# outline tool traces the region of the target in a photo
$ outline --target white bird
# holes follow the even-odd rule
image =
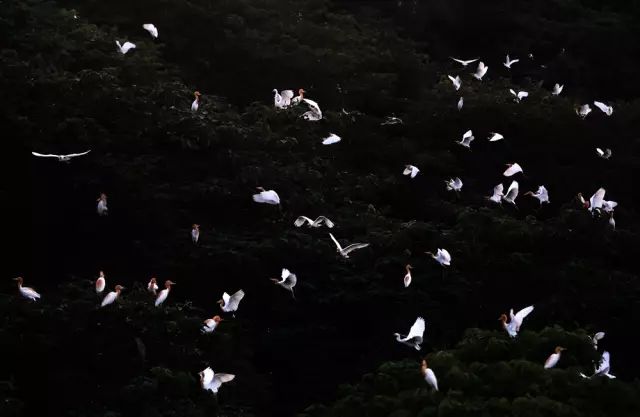
[[[209,390],[215,394],[217,394],[220,387],[224,383],[232,381],[236,376],[232,374],[220,373],[215,374],[213,370],[209,367],[199,373],[201,386],[205,390]]]
[[[607,148],[604,150],[603,150],[600,148],[596,148],[596,149],[598,156],[604,159],[608,159],[612,156],[612,152],[611,149]]]
[[[519,190],[519,185],[517,181],[512,181],[512,182],[509,187],[506,194],[502,197],[502,200],[514,205],[515,205],[515,199],[517,198]]]
[[[319,106],[315,101],[304,98],[303,101],[309,106],[310,110],[304,113],[303,113],[302,117],[306,120],[311,121],[316,121],[322,119],[322,113]]]
[[[245,294],[243,290],[239,290],[231,296],[228,293],[224,292],[221,300],[217,302],[222,310],[222,311],[227,312],[233,312],[237,311],[240,301],[244,298]]]
[[[455,78],[450,75],[448,75],[448,77],[451,81],[456,91],[457,91],[460,89],[461,85],[461,80],[459,76],[456,76]]]
[[[418,317],[415,322],[410,329],[408,335],[404,336],[398,333],[393,333],[397,341],[411,347],[413,347],[417,350],[421,349],[421,345],[423,341],[423,336],[425,329],[425,322],[422,317]]]
[[[390,125],[403,124],[403,120],[399,118],[392,115],[392,116],[386,116],[384,122],[381,123],[381,125]]]
[[[462,139],[458,142],[455,142],[458,144],[469,149],[470,149],[470,143],[475,139],[472,133],[472,130],[467,130],[463,135]]]
[[[322,144],[325,145],[329,145],[337,143],[341,141],[341,137],[332,133],[329,133],[331,134],[327,137],[323,139]]]
[[[613,212],[610,212],[609,214],[609,218],[608,223],[611,227],[614,231],[616,227],[616,223],[615,220],[613,216]]]
[[[27,287],[23,287],[23,279],[22,277],[18,277],[13,279],[17,282],[19,291],[21,295],[25,298],[35,301],[41,297],[39,293],[34,290],[33,288]]]
[[[559,85],[557,82],[554,86],[552,91],[552,95],[557,96],[562,92],[564,85]]]
[[[99,271],[99,276],[96,281],[95,284],[95,289],[97,294],[99,294],[103,292],[105,288],[106,284],[105,276],[103,271]]]
[[[590,197],[589,201],[585,201],[581,193],[578,193],[578,197],[581,202],[585,208],[587,208],[590,212],[595,213],[594,210],[601,210],[603,205],[604,198],[606,191],[604,188],[600,188]]]
[[[595,100],[593,104],[608,116],[611,116],[613,112],[613,107],[611,106],[609,106],[603,103]]]
[[[578,106],[575,110],[578,115],[582,118],[584,119],[592,110],[589,105],[590,104],[583,104],[585,105]]]
[[[453,191],[457,192],[461,191],[463,184],[460,178],[456,177],[448,180],[445,180],[446,187],[448,191]]]
[[[509,69],[511,69],[511,65],[515,63],[519,62],[519,59],[515,59],[511,60],[510,59],[509,55],[506,55],[506,59],[503,65]]]
[[[411,284],[412,278],[410,270],[412,269],[412,266],[408,264],[407,264],[405,268],[406,270],[406,274],[403,279],[404,284],[405,288],[409,286]]]
[[[154,295],[158,294],[157,293],[158,288],[157,281],[155,277],[152,277],[149,282],[146,289]]]
[[[281,272],[281,278],[280,280],[276,278],[272,278],[271,281],[285,289],[291,292],[293,299],[295,300],[294,288],[297,283],[297,276],[289,271],[287,268],[283,268]]]
[[[161,290],[157,297],[155,301],[155,306],[157,307],[161,305],[167,298],[169,294],[172,285],[175,285],[175,283],[169,280],[165,280],[165,289]]]
[[[451,260],[451,256],[449,252],[445,249],[442,249],[438,248],[436,254],[434,255],[433,253],[429,252],[424,252],[429,255],[439,263],[443,266],[450,266]]]
[[[507,168],[503,173],[504,177],[509,177],[514,175],[518,173],[523,173],[523,169],[521,167],[518,163],[515,163],[511,164],[506,164]]]
[[[132,43],[127,41],[122,46],[118,40],[115,41],[115,42],[119,49],[120,53],[124,55],[125,54],[130,50],[136,48],[136,45]]]
[[[115,285],[115,291],[110,292],[106,295],[102,301],[101,306],[102,307],[104,307],[111,304],[116,301],[120,294],[122,289],[124,289],[125,288],[119,285]]]
[[[460,97],[457,104],[457,108],[459,111],[463,108],[464,102],[464,101],[463,97]]]
[[[544,364],[544,369],[549,369],[555,367],[555,366],[558,362],[560,358],[561,354],[562,351],[567,350],[563,347],[559,346],[557,346],[554,351],[546,360]]]
[[[191,234],[192,242],[195,244],[197,244],[199,239],[200,232],[199,227],[201,226],[197,224],[193,224],[192,227]]]
[[[304,97],[304,94],[307,92],[303,89],[301,87],[298,91],[298,96],[292,98],[291,101],[291,105],[296,105],[300,104],[300,103]]]
[[[253,201],[258,203],[262,203],[274,205],[280,205],[280,199],[277,193],[273,190],[266,190],[262,187],[257,187],[257,188],[261,192],[253,195]]]
[[[486,73],[488,70],[488,66],[484,66],[486,65],[481,61],[479,63],[475,73],[471,74],[473,77],[481,81],[483,77]]]
[[[502,134],[495,132],[490,132],[488,139],[489,142],[493,142],[498,141],[504,139],[504,137]]]
[[[500,204],[501,204],[502,200],[503,195],[504,196],[503,192],[504,188],[503,184],[499,184],[494,187],[493,192],[493,194],[489,197],[485,197],[489,200],[495,203]]]
[[[601,208],[604,212],[608,213],[612,213],[614,210],[616,206],[617,208],[618,203],[614,201],[603,200]]]
[[[369,246],[369,243],[356,243],[346,246],[348,247],[343,248],[331,233],[329,233],[330,238],[332,239],[335,244],[337,248],[337,252],[338,252],[345,258],[349,258],[349,253],[355,250],[363,248]]]
[[[143,29],[144,29],[149,32],[150,35],[154,38],[158,38],[158,30],[155,25],[150,23],[147,23],[142,25]]]
[[[438,386],[437,379],[434,372],[429,368],[427,366],[427,362],[423,358],[421,365],[421,372],[424,378],[428,385],[429,385],[437,391],[438,391]]]
[[[204,320],[204,325],[201,329],[201,333],[212,333],[217,327],[220,321],[224,321],[223,320],[219,315],[215,315],[215,316],[209,319]]]
[[[75,153],[63,155],[53,154],[43,154],[35,152],[32,152],[32,155],[39,157],[41,157],[48,158],[46,157],[54,158],[58,159],[59,162],[70,162],[71,158],[82,156],[87,154],[92,150],[90,150],[80,153]]]
[[[595,349],[597,350],[598,341],[604,338],[605,336],[605,332],[597,332],[590,338],[593,344],[594,348]]]
[[[540,185],[535,193],[534,193],[530,191],[526,193],[525,194],[525,195],[529,195],[538,199],[540,204],[545,203],[550,203],[548,192],[546,188],[542,184],[541,187]]]
[[[306,223],[310,227],[316,228],[322,226],[323,221],[328,228],[333,228],[335,224],[331,220],[324,216],[319,216],[314,220],[308,217],[304,216],[299,216],[294,223],[295,227],[300,227]]]
[[[416,177],[420,170],[416,167],[412,165],[405,165],[405,168],[403,172],[403,175],[410,175],[411,178],[415,178]]]
[[[502,314],[499,319],[502,323],[503,327],[512,338],[516,337],[519,331],[524,319],[534,310],[534,306],[528,306],[519,311],[514,315],[513,313],[513,309],[510,310],[510,321],[511,322],[507,323],[507,318],[506,314]]]
[[[517,98],[514,100],[519,103],[522,99],[528,97],[528,92],[524,91],[519,91],[516,93],[517,92],[512,89],[509,89],[510,93]]]
[[[469,64],[474,62],[478,60],[479,59],[464,60],[458,59],[451,57],[449,57],[453,60],[460,63],[461,64],[465,67]]]
[[[195,91],[194,94],[195,99],[194,100],[192,103],[191,107],[191,111],[197,111],[199,107],[199,105],[201,93],[198,92],[200,91]]]
[[[294,96],[293,90],[284,90],[278,94],[278,89],[273,89],[274,97],[274,107],[282,109],[288,107],[291,103],[291,101]]]
[[[102,193],[101,193],[100,197],[97,200],[98,204],[96,210],[97,210],[97,214],[101,216],[105,216],[108,215],[107,198],[106,194]]]
[[[595,372],[592,376],[588,377],[582,373],[579,374],[584,378],[592,378],[596,376],[605,376],[611,379],[617,378],[615,376],[610,374],[610,355],[608,351],[604,351],[601,357],[601,359],[598,367],[595,368]]]

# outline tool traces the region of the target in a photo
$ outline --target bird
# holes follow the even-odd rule
[[[410,270],[412,269],[412,266],[409,264],[407,264],[405,268],[406,270],[406,275],[405,275],[403,280],[405,288],[409,286],[411,283],[412,278]]]
[[[421,372],[424,378],[428,385],[430,385],[436,391],[438,391],[438,386],[437,379],[434,372],[429,368],[427,367],[427,363],[425,359],[423,359],[421,363]]]
[[[524,91],[518,91],[516,94],[516,91],[512,89],[509,89],[510,93],[517,98],[515,98],[515,101],[518,103],[524,98],[528,97],[528,92]]]
[[[458,144],[469,149],[470,149],[470,143],[475,139],[472,133],[472,130],[467,130],[463,135],[462,139],[458,142],[455,142]]]
[[[504,139],[504,137],[502,134],[495,132],[490,132],[488,137],[488,141],[491,142],[499,141],[500,140]]]
[[[335,224],[331,220],[324,216],[318,216],[314,221],[308,217],[304,216],[299,216],[294,223],[295,227],[300,227],[306,223],[308,227],[312,227],[314,228],[321,227],[323,222],[328,228],[333,228]]]
[[[120,285],[116,285],[114,291],[110,292],[106,295],[102,301],[101,306],[102,307],[104,307],[111,304],[116,301],[120,294],[122,289],[124,289],[125,288]]]
[[[583,206],[589,210],[593,215],[597,211],[601,210],[603,205],[604,198],[606,191],[604,188],[600,188],[590,197],[589,201],[585,201],[581,193],[578,193],[578,197]]]
[[[594,348],[595,349],[597,350],[598,341],[604,338],[605,336],[605,332],[597,332],[591,337],[590,338],[593,344]]]
[[[448,77],[451,81],[456,91],[457,91],[460,89],[461,85],[461,80],[459,76],[456,76],[455,78],[450,75],[448,75]]]
[[[414,348],[417,350],[421,350],[421,345],[423,341],[423,336],[425,329],[425,322],[422,317],[418,317],[415,322],[411,327],[409,333],[405,336],[398,333],[393,333],[397,341],[406,345]]]
[[[502,174],[506,177],[510,177],[518,173],[523,173],[523,169],[521,167],[518,163],[513,163],[511,164],[506,164],[507,168]]]
[[[150,23],[147,23],[142,25],[143,29],[144,29],[149,32],[150,35],[154,38],[158,38],[158,30],[155,25]]]
[[[486,65],[481,61],[480,61],[477,68],[475,73],[471,74],[473,77],[481,81],[484,76],[488,70],[488,66],[484,66]]]
[[[266,191],[263,187],[256,187],[261,192],[253,195],[253,201],[259,203],[263,203],[273,205],[280,205],[280,199],[278,195],[274,190],[270,190]]]
[[[512,308],[510,311],[510,321],[511,322],[507,323],[507,317],[505,313],[501,315],[498,320],[502,322],[503,328],[506,330],[510,337],[515,338],[520,329],[524,319],[533,311],[534,307],[535,306],[531,305],[520,310],[514,316]]]
[[[97,294],[99,294],[103,292],[105,288],[106,284],[105,276],[103,271],[99,271],[99,276],[95,283],[95,289]]]
[[[23,287],[23,277],[18,277],[13,279],[18,282],[17,283],[20,294],[24,297],[33,301],[36,301],[41,298],[41,295],[32,288],[30,287]]]
[[[363,248],[369,246],[369,243],[356,243],[346,246],[348,247],[343,248],[331,233],[329,233],[330,238],[332,239],[335,244],[337,248],[337,252],[338,252],[345,258],[349,258],[349,253],[355,250]]]
[[[403,120],[393,115],[392,116],[388,116],[384,118],[386,119],[379,125],[388,125],[403,124]]]
[[[101,216],[105,216],[108,215],[107,198],[106,194],[105,193],[101,193],[99,198],[97,200],[98,204],[97,205],[97,214]]]
[[[463,184],[460,178],[456,177],[448,180],[445,180],[446,187],[448,191],[453,191],[457,192],[461,191]]]
[[[273,89],[274,97],[274,107],[282,109],[287,108],[291,104],[291,100],[294,96],[293,90],[284,90],[279,93],[277,89]]]
[[[469,64],[474,62],[478,60],[476,57],[476,59],[466,60],[457,59],[452,57],[449,57],[453,60],[461,64],[465,67]]]
[[[495,186],[493,190],[493,194],[490,196],[485,198],[495,203],[500,204],[501,204],[502,200],[503,195],[504,196],[503,192],[504,188],[503,184],[499,184]]]
[[[199,106],[201,93],[199,91],[195,91],[194,94],[195,99],[194,100],[192,103],[191,107],[191,111],[195,112],[198,110]]]
[[[564,87],[564,85],[560,85],[557,83],[553,86],[552,95],[557,96],[561,93]]]
[[[618,203],[614,201],[603,200],[601,209],[605,212],[608,213],[612,213],[614,210],[616,206],[617,208]]]
[[[594,101],[593,103],[594,105],[608,116],[611,116],[613,112],[613,107],[611,106],[609,106],[603,103],[598,101]]]
[[[175,285],[175,283],[169,280],[166,280],[164,286],[165,284],[165,289],[161,290],[157,297],[155,301],[155,306],[157,307],[161,305],[167,298],[169,294],[172,285]]]
[[[291,101],[291,105],[298,105],[303,99],[306,92],[304,89],[300,88],[298,91],[298,96],[292,98]]]
[[[408,175],[412,178],[415,178],[420,171],[418,168],[412,165],[406,164],[403,173],[404,176]]]
[[[515,59],[511,60],[510,59],[509,55],[506,55],[506,59],[504,63],[503,64],[506,68],[511,69],[511,65],[515,63],[519,62],[519,59]]]
[[[525,195],[529,195],[538,199],[540,204],[545,203],[550,203],[548,192],[546,188],[542,184],[541,187],[540,185],[535,193],[534,193],[530,191],[526,193],[525,194]]]
[[[544,364],[544,369],[549,369],[555,367],[555,366],[558,362],[560,358],[561,354],[562,351],[567,350],[563,347],[559,346],[557,346],[554,351],[546,360]]]
[[[237,311],[240,302],[243,298],[245,294],[243,290],[239,290],[231,296],[228,293],[224,292],[221,300],[217,302],[220,306],[221,310],[225,312],[233,312]]]
[[[155,277],[152,277],[149,282],[147,286],[147,290],[153,294],[155,296],[157,293],[158,288],[157,281]]]
[[[451,260],[451,256],[447,250],[438,248],[437,252],[435,255],[431,252],[424,252],[429,255],[439,263],[443,266],[450,266]]]
[[[594,374],[589,377],[582,373],[579,373],[581,377],[589,379],[598,376],[605,376],[611,379],[615,379],[616,377],[610,373],[610,355],[608,351],[604,351],[601,357],[599,364],[595,369]]]
[[[65,162],[69,163],[70,162],[72,158],[85,155],[89,153],[92,150],[90,150],[80,153],[75,153],[62,155],[54,154],[43,154],[35,152],[31,152],[33,156],[46,158],[48,157],[51,158],[56,158],[60,162]]]
[[[115,42],[121,54],[125,54],[130,50],[136,48],[136,45],[132,43],[127,41],[122,46],[118,40],[115,41]]]
[[[323,145],[329,145],[337,143],[341,141],[341,137],[332,133],[330,133],[328,137],[324,138],[322,142]]]
[[[583,104],[585,105],[578,106],[575,110],[578,115],[582,118],[584,119],[592,110],[589,105],[590,104]]]
[[[457,104],[457,108],[459,111],[463,108],[464,102],[464,101],[463,97],[460,97]]]
[[[195,244],[197,244],[199,239],[200,231],[199,227],[201,226],[198,224],[193,224],[192,227],[191,234],[192,242]]]
[[[517,198],[519,190],[519,185],[517,181],[512,181],[512,182],[509,187],[506,194],[502,196],[502,200],[514,205],[515,207],[515,199]]]
[[[295,300],[294,288],[297,283],[297,276],[289,271],[287,268],[283,268],[281,272],[281,279],[273,278],[270,280],[277,285],[279,285],[283,288],[291,292],[293,299]]]
[[[596,148],[596,151],[599,157],[600,157],[603,159],[607,160],[612,156],[612,152],[611,149],[607,148],[604,150],[603,150],[600,148]]]
[[[304,98],[303,101],[308,105],[310,110],[304,113],[303,113],[302,117],[306,120],[311,121],[316,121],[322,119],[322,113],[319,106],[315,101],[308,99]]]
[[[212,393],[217,394],[220,387],[224,383],[232,381],[236,376],[232,374],[220,373],[215,374],[213,370],[209,367],[208,367],[199,373],[201,387],[205,390],[210,390]]]
[[[201,329],[201,333],[212,333],[217,327],[220,321],[224,321],[223,320],[219,315],[215,315],[215,316],[209,319],[204,320],[204,325]]]

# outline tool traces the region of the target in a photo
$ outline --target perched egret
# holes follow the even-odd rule
[[[301,103],[304,97],[304,94],[307,92],[303,89],[301,87],[298,91],[298,96],[292,98],[291,101],[291,105],[297,105]]]
[[[355,250],[363,248],[369,246],[369,243],[356,243],[346,246],[348,247],[343,248],[331,233],[329,233],[330,238],[332,239],[335,244],[337,248],[337,252],[338,252],[345,258],[349,258],[349,253]]]
[[[481,61],[479,63],[475,73],[471,74],[473,77],[481,81],[484,76],[488,70],[488,66],[484,66],[486,65]]]
[[[607,148],[604,150],[603,150],[600,148],[596,148],[596,151],[599,157],[606,160],[610,158],[612,156],[612,152],[611,149]]]
[[[200,225],[198,224],[193,224],[192,227],[191,234],[192,242],[195,244],[197,244],[199,239],[200,233],[200,228],[199,230]]]
[[[590,104],[583,104],[585,105],[578,106],[575,110],[578,115],[582,118],[584,119],[592,110],[589,105]]]
[[[514,205],[515,207],[515,199],[517,198],[519,190],[519,185],[517,181],[512,181],[512,182],[509,187],[506,194],[502,197],[502,200]]]
[[[157,281],[155,277],[152,277],[149,282],[147,286],[147,290],[155,296],[157,293],[158,288]]]
[[[324,138],[322,142],[323,145],[329,145],[337,143],[341,141],[341,137],[332,133],[330,133],[328,137]]]
[[[560,85],[557,83],[553,86],[552,95],[556,96],[560,95],[564,87],[564,85]]]
[[[561,354],[562,351],[567,350],[563,347],[559,346],[557,346],[554,351],[546,360],[544,364],[544,369],[549,369],[555,367],[555,366],[558,362],[560,358]]]
[[[511,69],[511,65],[515,63],[519,62],[519,59],[510,59],[509,55],[506,55],[506,59],[504,63],[503,64],[506,68]]]
[[[101,193],[99,198],[97,200],[98,204],[97,205],[97,211],[98,215],[103,216],[104,216],[108,215],[107,198],[106,194],[102,193]]]
[[[147,23],[142,25],[143,29],[144,29],[149,32],[150,35],[154,38],[158,38],[158,30],[155,25],[154,25],[150,23]]]
[[[266,191],[263,187],[256,187],[261,192],[253,195],[253,200],[258,203],[262,203],[274,205],[280,205],[280,199],[278,195],[274,190],[270,190]]]
[[[438,384],[436,376],[434,372],[429,368],[428,368],[426,360],[423,359],[421,363],[421,373],[423,376],[428,385],[429,385],[436,391],[438,391]]]
[[[502,134],[494,132],[490,132],[488,137],[488,141],[491,142],[499,141],[500,140],[504,139],[504,137]]]
[[[456,76],[455,78],[450,75],[448,75],[448,77],[451,81],[456,91],[457,91],[460,89],[461,85],[461,80],[459,76]]]
[[[518,91],[516,94],[516,91],[512,89],[509,89],[510,93],[515,97],[515,101],[518,103],[524,98],[528,97],[528,92],[524,91]]]
[[[105,276],[103,271],[99,271],[99,276],[96,281],[95,284],[95,289],[97,294],[99,294],[103,292],[105,288],[106,284]]]
[[[584,378],[592,378],[598,376],[605,376],[611,379],[617,378],[615,376],[610,374],[610,355],[608,351],[604,351],[601,357],[600,361],[599,366],[595,367],[595,373],[589,377],[582,373],[579,374]]]
[[[398,333],[393,333],[397,341],[406,345],[414,348],[417,350],[421,350],[421,345],[423,341],[423,336],[425,329],[425,322],[422,317],[418,317],[415,322],[410,329],[408,335],[404,336]]]
[[[306,120],[311,121],[316,121],[322,119],[322,113],[319,106],[315,101],[304,98],[303,101],[308,105],[310,110],[304,113],[303,113],[302,117]]]
[[[277,285],[279,285],[283,288],[291,292],[293,299],[295,300],[294,288],[297,283],[297,276],[289,271],[287,268],[283,268],[281,272],[281,279],[273,278],[270,280]]]
[[[403,280],[405,288],[409,286],[411,284],[412,278],[410,270],[412,269],[412,266],[408,264],[407,264],[405,268],[406,270],[406,275],[405,275]]]
[[[525,194],[525,195],[529,195],[538,199],[540,204],[545,203],[550,203],[548,192],[546,188],[542,184],[541,187],[540,185],[535,193],[534,193],[530,191],[526,193]]]
[[[191,108],[191,110],[195,112],[199,109],[200,99],[201,94],[199,91],[195,91],[194,94],[195,99],[194,100],[192,103]]]
[[[466,60],[457,59],[452,57],[449,57],[453,60],[461,64],[465,67],[469,64],[474,62],[478,60],[476,57],[476,59]]]
[[[472,133],[472,130],[467,130],[463,135],[462,139],[458,142],[455,142],[458,144],[469,149],[470,149],[470,143],[475,139]]]
[[[115,42],[121,54],[125,54],[130,50],[136,48],[136,45],[128,41],[121,45],[119,41],[117,39]]]
[[[212,333],[217,327],[219,323],[224,320],[218,315],[215,315],[215,316],[209,319],[204,320],[204,324],[202,328],[201,329],[201,333]]]
[[[578,193],[578,197],[583,206],[589,210],[592,214],[596,212],[594,210],[598,211],[602,209],[604,198],[606,191],[604,188],[600,188],[590,197],[589,201],[585,201],[581,193]]]
[[[534,306],[529,306],[519,311],[514,315],[513,313],[513,309],[510,310],[510,321],[511,322],[507,323],[507,318],[506,314],[502,314],[498,320],[502,322],[502,327],[506,330],[510,337],[515,338],[519,331],[524,319],[534,310]]]
[[[157,297],[155,301],[155,306],[157,307],[161,305],[167,298],[169,294],[172,285],[175,285],[175,283],[169,280],[165,280],[165,289],[161,290]]]
[[[124,289],[125,288],[120,285],[116,285],[114,291],[110,292],[106,295],[102,301],[101,306],[102,307],[104,307],[111,304],[116,301],[120,294],[122,289]]]
[[[523,169],[521,167],[518,163],[514,163],[512,164],[506,164],[507,168],[502,174],[506,177],[510,177],[518,173],[523,173]]]
[[[598,101],[594,101],[594,105],[608,116],[611,116],[613,112],[613,107]]]
[[[323,222],[328,228],[333,228],[335,224],[331,220],[324,216],[320,216],[313,220],[308,217],[304,216],[299,216],[294,223],[295,227],[300,227],[306,223],[308,227],[316,228],[322,226]]]
[[[405,168],[403,172],[403,175],[408,175],[412,178],[415,178],[419,172],[420,170],[416,167],[412,165],[405,165]]]
[[[431,252],[424,252],[429,255],[439,263],[443,266],[450,266],[451,260],[451,256],[449,252],[445,249],[442,249],[438,248],[436,253],[435,255]]]
[[[220,373],[215,374],[213,370],[209,367],[199,373],[201,386],[205,390],[210,390],[212,393],[217,394],[220,387],[224,383],[232,381],[236,376],[232,374]]]
[[[288,107],[291,103],[291,101],[294,96],[293,90],[284,90],[278,94],[278,89],[273,89],[274,97],[274,107],[282,109]]]
[[[502,200],[503,195],[504,196],[503,192],[504,188],[503,184],[499,184],[494,187],[492,196],[486,197],[486,198],[491,201],[498,204],[501,204]]]
[[[34,290],[33,288],[27,287],[23,287],[23,279],[22,277],[18,277],[13,279],[17,282],[18,288],[21,295],[25,298],[35,301],[41,297],[39,293]]]
[[[445,180],[446,188],[449,192],[450,191],[460,192],[463,185],[462,180],[458,177],[447,180]]]
[[[464,102],[464,101],[463,97],[460,97],[457,103],[457,108],[459,111],[463,108]]]
[[[222,311],[227,312],[233,312],[237,311],[240,301],[244,298],[245,294],[243,290],[239,290],[231,296],[228,293],[224,292],[221,300],[217,302],[222,310]]]
[[[85,155],[89,153],[92,150],[90,150],[80,153],[75,153],[63,155],[53,154],[43,154],[35,152],[32,152],[32,155],[39,157],[50,158],[55,158],[60,162],[70,162],[72,158]]]
[[[599,341],[605,337],[605,332],[597,332],[591,337],[590,338],[593,344],[595,350],[596,349],[597,351],[598,341]]]

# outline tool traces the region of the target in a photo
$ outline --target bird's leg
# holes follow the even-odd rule
[[[292,293],[292,297],[295,301],[296,300],[295,293],[294,295],[294,291],[292,288],[291,293]]]

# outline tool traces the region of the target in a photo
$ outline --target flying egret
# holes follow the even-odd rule
[[[105,216],[108,215],[107,198],[107,197],[105,193],[101,193],[99,198],[97,200],[98,204],[96,210],[97,210],[97,214],[101,216]]]
[[[331,233],[329,233],[330,238],[332,239],[336,246],[337,247],[336,251],[341,254],[344,258],[349,258],[349,253],[355,250],[363,248],[369,246],[369,243],[356,243],[346,246],[348,247],[343,248]]]
[[[195,99],[194,100],[192,103],[191,107],[191,111],[197,112],[196,111],[198,110],[199,106],[201,93],[199,91],[195,91],[194,94]]]
[[[469,149],[470,149],[470,143],[475,139],[472,133],[472,130],[467,130],[463,135],[462,139],[458,142],[455,142],[458,144]]]
[[[534,306],[528,306],[519,311],[514,315],[513,313],[513,309],[510,310],[510,321],[511,322],[507,323],[507,318],[506,314],[502,314],[498,320],[502,322],[502,327],[506,330],[510,337],[515,338],[519,331],[524,319],[534,310]]]
[[[614,210],[616,206],[617,208],[618,203],[614,201],[603,200],[601,209],[605,212],[608,213],[612,213]]]
[[[597,350],[598,341],[602,340],[605,336],[605,332],[597,332],[591,337],[590,338],[593,344],[595,350],[596,349]]]
[[[451,81],[456,91],[457,91],[460,89],[461,85],[461,80],[459,76],[456,76],[455,78],[450,75],[448,75],[448,77]]]
[[[541,187],[540,185],[535,193],[534,193],[530,191],[526,193],[525,194],[525,195],[529,195],[538,199],[540,204],[545,203],[550,203],[548,192],[546,188],[542,184]]]
[[[266,190],[262,187],[256,187],[261,192],[253,195],[253,200],[258,203],[262,203],[274,205],[280,205],[280,199],[277,193],[273,190]]]
[[[576,114],[577,114],[582,118],[584,119],[592,110],[589,105],[590,104],[585,104],[575,108]]]
[[[157,307],[161,305],[167,298],[171,289],[171,286],[176,284],[170,280],[166,280],[165,283],[165,289],[161,290],[157,297],[155,301],[155,306]]]
[[[414,348],[417,350],[421,350],[421,345],[423,341],[423,336],[425,329],[425,322],[422,317],[418,317],[415,322],[410,329],[408,335],[404,336],[398,333],[393,333],[397,341],[406,345]]]
[[[560,85],[557,83],[553,86],[552,95],[556,96],[560,95],[564,87],[564,85]]]
[[[469,64],[474,62],[478,60],[476,57],[476,59],[466,60],[457,59],[452,57],[449,57],[453,60],[461,64],[465,67]]]
[[[560,358],[561,354],[562,351],[567,350],[563,347],[559,346],[557,346],[554,351],[546,360],[544,364],[544,369],[549,369],[555,367],[555,366],[558,362]]]
[[[515,199],[517,198],[519,190],[519,185],[517,181],[512,181],[512,182],[509,187],[506,194],[502,197],[502,200],[514,205],[515,207]]]
[[[209,319],[204,320],[204,324],[202,328],[201,329],[201,333],[212,333],[217,327],[219,323],[224,320],[218,315],[215,315],[215,316]]]
[[[192,242],[195,244],[197,244],[199,239],[200,233],[200,228],[199,230],[200,225],[198,224],[193,224],[192,227],[191,234]]]
[[[219,373],[216,374],[210,367],[208,367],[199,373],[201,387],[205,390],[210,390],[212,393],[217,394],[220,387],[224,383],[232,381],[236,377],[233,374]]]
[[[240,301],[244,298],[245,294],[243,290],[239,290],[231,296],[228,293],[224,292],[221,300],[217,302],[220,306],[223,312],[233,312],[237,311]]]
[[[288,107],[291,103],[291,101],[294,96],[293,90],[284,90],[278,94],[278,89],[273,89],[274,97],[274,107],[282,109]]]
[[[43,154],[35,152],[32,152],[32,155],[39,157],[47,158],[47,157],[51,158],[55,158],[60,162],[70,162],[72,158],[85,155],[89,153],[92,150],[90,150],[80,153],[75,153],[63,155],[53,154]]]
[[[412,266],[408,264],[407,264],[405,268],[406,270],[406,274],[403,279],[404,284],[405,288],[409,286],[411,284],[412,278],[410,270],[412,269]]]
[[[513,163],[511,164],[506,164],[507,168],[502,174],[506,177],[510,177],[518,173],[523,173],[523,169],[521,167],[518,163]]]
[[[593,103],[594,105],[608,116],[611,116],[613,112],[613,107],[598,101],[594,101]]]
[[[463,97],[460,97],[457,104],[457,108],[459,111],[463,108],[464,102],[464,101]]]
[[[480,61],[477,68],[475,73],[471,74],[473,77],[481,81],[484,76],[488,70],[488,66],[484,66],[486,65],[481,61]]]
[[[491,201],[498,204],[501,204],[502,200],[503,195],[504,196],[503,192],[504,188],[503,184],[499,184],[494,187],[492,195],[488,197],[484,197]]]
[[[18,288],[21,295],[25,298],[35,301],[41,297],[40,294],[30,287],[23,287],[23,279],[22,277],[18,277],[13,279],[17,282]]]
[[[610,355],[608,351],[604,351],[601,357],[600,361],[599,366],[595,367],[595,373],[589,377],[582,373],[579,373],[581,377],[589,379],[598,376],[605,376],[611,379],[617,378],[614,375],[610,374]]]
[[[157,293],[158,288],[157,281],[155,277],[152,277],[149,282],[147,286],[147,290],[155,296]]]
[[[502,134],[495,132],[490,132],[488,137],[488,141],[491,142],[499,141],[500,140],[504,139],[504,137]]]
[[[102,307],[104,307],[111,304],[116,301],[120,294],[122,289],[124,289],[125,288],[120,285],[116,285],[114,291],[110,292],[106,295],[102,301],[101,306]]]
[[[144,29],[149,32],[150,35],[154,38],[158,38],[158,30],[155,25],[150,23],[147,23],[142,25],[143,29]]]
[[[403,120],[393,115],[385,117],[384,123],[383,121],[381,124],[382,125],[390,125],[403,124]]]
[[[600,188],[590,197],[589,201],[585,201],[581,193],[578,193],[578,197],[583,206],[589,210],[593,215],[597,211],[601,210],[603,205],[604,198],[606,191],[604,188]]]
[[[423,359],[421,363],[421,372],[424,378],[428,385],[429,385],[436,391],[438,391],[438,385],[436,376],[434,372],[429,368],[428,368],[426,360]]]
[[[604,150],[603,150],[600,148],[596,148],[596,151],[599,157],[606,160],[610,158],[612,156],[612,152],[611,149],[607,148]]]
[[[118,40],[115,41],[115,42],[121,54],[125,54],[130,50],[136,48],[136,45],[132,43],[127,41],[122,46]]]
[[[515,101],[518,103],[524,98],[528,97],[528,92],[524,91],[518,91],[516,94],[516,91],[512,89],[509,89],[510,93],[515,97]]]
[[[281,279],[273,278],[270,280],[277,285],[279,285],[283,288],[291,292],[293,299],[295,300],[294,288],[297,283],[297,276],[289,271],[287,268],[283,268],[281,272]]]
[[[519,62],[519,59],[512,59],[511,61],[509,55],[506,55],[506,59],[504,63],[503,64],[506,68],[511,69],[511,65],[515,63]]]
[[[435,255],[431,252],[424,252],[429,255],[439,263],[440,265],[445,266],[450,266],[451,260],[451,256],[449,252],[445,249],[442,249],[438,248],[436,253]]]
[[[105,276],[103,271],[99,271],[99,276],[96,281],[95,284],[95,289],[97,294],[99,294],[103,292],[105,288],[106,284]]]
[[[341,141],[341,137],[332,133],[330,133],[328,137],[324,138],[322,142],[323,145],[329,145],[337,143]]]
[[[463,185],[462,181],[458,176],[454,178],[447,180],[445,180],[446,188],[449,192],[450,191],[460,192]]]
[[[300,227],[306,223],[308,227],[319,228],[323,223],[329,228],[333,228],[335,224],[331,220],[324,216],[319,216],[314,220],[308,217],[304,216],[299,216],[294,223],[295,227]]]
[[[308,99],[304,98],[303,101],[308,105],[310,110],[304,113],[303,113],[302,117],[306,120],[311,121],[316,121],[322,119],[322,113],[319,106],[315,101]]]
[[[419,172],[420,171],[417,167],[407,164],[409,165],[405,165],[405,168],[403,172],[403,175],[408,175],[412,178],[415,178]]]

